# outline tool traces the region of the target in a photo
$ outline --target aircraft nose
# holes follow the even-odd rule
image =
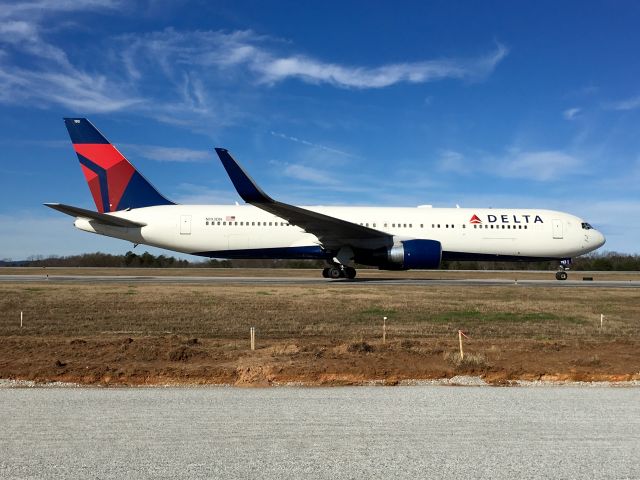
[[[605,236],[599,231],[595,231],[593,235],[593,241],[596,246],[596,248],[598,248],[605,244],[606,240]]]

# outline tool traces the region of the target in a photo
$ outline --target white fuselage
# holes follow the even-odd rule
[[[585,228],[583,220],[571,214],[548,210],[524,209],[482,209],[452,208],[332,207],[315,206],[304,208],[388,233],[402,239],[427,239],[440,241],[444,254],[461,254],[468,258],[488,256],[535,258],[570,258],[593,251],[604,243],[604,237],[598,230]],[[139,229],[108,227],[79,217],[74,225],[82,230],[176,251],[218,258],[235,258],[234,252],[241,252],[243,258],[252,258],[251,251],[255,251],[255,258],[262,257],[258,253],[268,249],[278,249],[279,255],[273,258],[291,258],[281,253],[289,249],[317,247],[320,243],[315,236],[277,217],[251,205],[163,205],[116,212],[112,215],[147,224]]]

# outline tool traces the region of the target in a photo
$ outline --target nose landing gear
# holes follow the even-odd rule
[[[567,270],[571,269],[570,268],[571,263],[571,259],[562,259],[560,262],[559,270],[556,272],[555,276],[557,280],[566,280],[568,277]]]
[[[330,267],[325,267],[322,272],[322,276],[325,278],[337,279],[341,278],[354,279],[357,273],[355,268],[341,265],[335,265]]]

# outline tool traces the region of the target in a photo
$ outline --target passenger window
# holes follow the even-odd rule
[[[424,228],[424,225],[422,224],[420,224],[420,228]]]
[[[206,225],[209,225],[209,223],[210,222],[206,221]]]

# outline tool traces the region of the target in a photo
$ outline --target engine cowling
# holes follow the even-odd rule
[[[403,269],[435,269],[439,268],[442,256],[442,246],[440,242],[435,240],[428,240],[417,239],[413,240],[406,240],[398,242],[388,250],[388,260],[390,268]]]

